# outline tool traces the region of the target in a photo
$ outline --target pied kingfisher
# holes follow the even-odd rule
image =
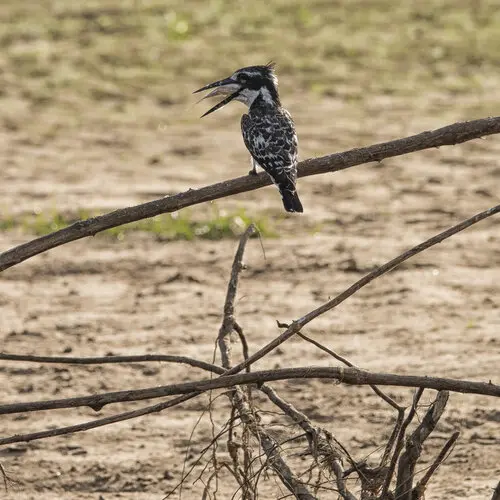
[[[270,63],[264,66],[253,66],[241,68],[228,77],[205,86],[193,93],[214,89],[205,97],[212,97],[218,95],[228,96],[204,114],[203,117],[221,108],[233,100],[239,101],[248,106],[249,110],[248,114],[244,114],[241,119],[241,126],[244,142],[251,155],[253,168],[248,174],[256,174],[256,164],[265,170],[279,190],[282,198],[285,210],[289,212],[304,212],[296,190],[298,147],[298,142],[294,124],[289,112],[282,107],[280,101],[278,93],[278,81],[274,71],[274,63]]]

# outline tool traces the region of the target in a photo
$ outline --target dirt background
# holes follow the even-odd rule
[[[104,212],[243,174],[250,165],[239,133],[240,106],[236,104],[200,121],[205,105],[196,106],[191,91],[244,65],[277,60],[283,101],[295,118],[303,158],[401,137],[461,120],[498,114],[500,18],[494,2],[401,2],[397,8],[389,1],[240,3],[210,2],[2,2],[0,9],[0,220],[11,222],[0,233],[1,251],[34,238],[23,222],[25,214],[70,214],[82,210]],[[244,208],[250,218],[265,218],[275,237],[263,237],[264,255],[258,239],[249,242],[237,302],[237,317],[254,351],[277,335],[276,319],[287,323],[325,302],[373,268],[449,226],[498,203],[500,138],[494,136],[462,145],[423,152],[299,181],[299,189],[305,212],[302,216],[284,216],[278,195],[271,187],[216,202],[218,215]],[[153,353],[180,354],[211,361],[237,238],[187,241],[136,230],[118,238],[102,235],[57,248],[3,272],[0,278],[0,349],[8,353],[88,356]],[[364,368],[375,371],[498,381],[500,361],[500,220],[493,217],[429,250],[362,290],[335,310],[311,323],[305,332]],[[160,499],[173,488],[211,439],[212,429],[207,415],[195,426],[209,400],[204,396],[162,413],[78,434],[1,448],[0,461],[16,483],[1,499]],[[453,431],[462,432],[455,449],[430,484],[426,499],[489,499],[500,476],[500,406],[493,398],[452,393],[445,415],[423,451],[422,471]],[[197,370],[161,363],[85,367],[0,362],[1,402],[33,401],[160,385],[207,377]],[[394,412],[368,389],[340,386],[324,381],[295,381],[272,384],[280,393],[343,442],[355,458],[376,462],[394,419]],[[98,413],[85,409],[2,416],[1,436],[71,425],[142,405],[132,404],[107,407]],[[254,368],[318,365],[337,366],[335,361],[299,339],[292,339]],[[181,498],[201,498],[200,464],[187,481]],[[283,498],[279,484],[273,477],[261,480],[262,498]],[[226,399],[217,398],[211,412],[217,430],[228,418]],[[213,208],[203,205],[184,212],[194,220],[214,217]],[[223,474],[217,498],[231,498],[236,485]],[[264,416],[278,437],[290,436],[277,416]],[[411,390],[387,390],[404,405],[411,402]],[[425,392],[419,416],[435,394]],[[336,498],[335,493],[323,492],[319,498]],[[286,453],[295,461],[296,447]]]

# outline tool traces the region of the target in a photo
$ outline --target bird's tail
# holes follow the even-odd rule
[[[278,186],[282,197],[284,207],[287,212],[298,212],[303,213],[303,208],[297,192],[296,190],[285,189]]]

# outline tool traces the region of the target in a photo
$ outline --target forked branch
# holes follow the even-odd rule
[[[277,406],[300,427],[304,430],[309,444],[309,449],[312,455],[320,461],[321,465],[326,466],[335,477],[338,491],[341,497],[345,500],[358,500],[348,489],[345,481],[341,455],[338,449],[338,443],[332,435],[323,429],[314,426],[306,415],[298,410],[290,403],[281,398],[274,389],[264,383],[259,389]]]
[[[295,378],[330,378],[342,383],[361,385],[389,385],[415,387],[483,394],[500,397],[500,386],[489,382],[476,382],[433,377],[401,376],[393,374],[371,373],[356,368],[320,367],[311,367],[244,373],[240,372],[300,331],[310,321],[332,309],[372,281],[393,269],[402,262],[470,226],[500,211],[500,204],[467,220],[439,234],[388,262],[367,275],[336,297],[293,323],[282,335],[237,366],[231,367],[230,356],[225,342],[219,342],[224,368],[184,357],[164,356],[161,361],[183,362],[222,375],[220,378],[151,388],[134,391],[125,391],[67,399],[13,404],[0,406],[0,414],[85,406],[98,410],[107,404],[123,401],[133,401],[181,394],[180,397],[151,406],[74,426],[18,436],[14,436],[0,439],[0,444],[31,440],[85,430],[172,407],[209,390],[225,388],[233,388],[234,401],[242,420],[257,437],[268,457],[268,461],[286,486],[300,498],[313,499],[307,488],[293,473],[280,455],[279,445],[262,427],[256,419],[245,395],[237,386],[247,384],[261,384],[267,381]],[[242,335],[234,318],[234,300],[244,247],[253,228],[249,228],[243,238],[236,256],[226,301],[221,337],[225,336],[234,329]],[[400,474],[397,481],[401,498],[410,491],[414,496],[425,488],[425,479],[429,474],[412,490],[407,487],[408,480],[403,478],[413,478],[412,456],[409,452],[407,463],[400,462]],[[310,423],[294,408],[276,396],[274,400],[288,415],[295,415],[294,420],[308,433],[318,435]],[[340,461],[333,453],[332,469],[337,477],[337,486],[340,493],[346,500],[354,498],[346,488]],[[19,361],[60,362],[65,358],[2,354],[0,358]],[[450,440],[434,463],[436,468],[454,442]],[[398,431],[397,457],[403,445],[404,431],[408,425]],[[66,358],[73,362],[87,364],[100,358]],[[415,412],[416,402],[405,424],[409,424]],[[139,357],[128,357],[128,361],[137,361]],[[390,485],[390,475],[386,487]],[[269,397],[271,392],[265,390]]]

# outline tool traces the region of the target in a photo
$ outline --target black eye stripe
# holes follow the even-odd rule
[[[247,84],[249,88],[257,90],[264,86],[267,86],[266,82],[264,79],[258,77],[250,79],[247,83]]]

